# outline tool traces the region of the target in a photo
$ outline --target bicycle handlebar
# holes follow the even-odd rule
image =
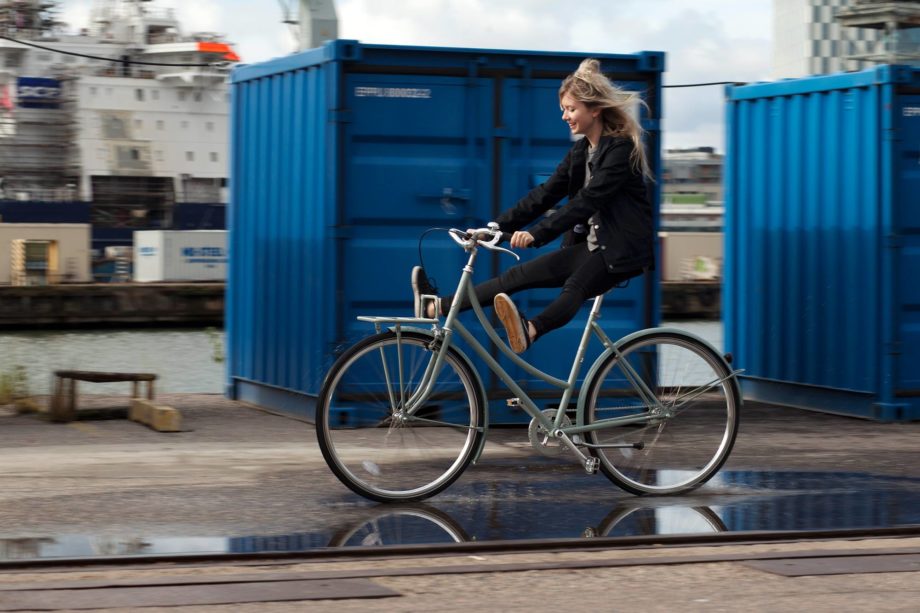
[[[520,260],[519,256],[511,250],[498,246],[498,243],[505,241],[510,241],[511,237],[510,233],[500,231],[496,222],[490,222],[486,228],[469,229],[465,231],[454,228],[449,229],[449,234],[454,241],[466,250],[478,245],[490,250],[503,252],[507,253]]]

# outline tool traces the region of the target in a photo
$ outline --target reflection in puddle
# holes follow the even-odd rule
[[[307,525],[302,532],[279,535],[224,537],[199,537],[133,535],[122,538],[71,534],[0,538],[0,560],[109,557],[114,556],[220,553],[292,552],[331,547],[357,547],[397,545],[447,544],[456,542],[550,538],[577,538],[701,534],[728,531],[790,531],[871,528],[920,525],[920,479],[887,477],[858,473],[724,471],[690,497],[620,497],[605,503],[591,497],[573,497],[563,481],[518,483],[454,485],[453,496],[442,495],[428,504],[361,506],[334,525]]]
[[[384,506],[377,507],[359,522],[337,531],[329,541],[330,547],[405,545],[418,544],[442,544],[464,542],[471,539],[455,519],[446,513],[427,505],[418,504],[399,508]]]

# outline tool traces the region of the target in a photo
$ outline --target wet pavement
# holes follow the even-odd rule
[[[33,531],[24,526],[20,536],[6,528],[0,542],[0,560],[71,558],[106,556],[220,553],[297,552],[332,547],[441,544],[457,542],[700,534],[761,531],[825,531],[920,526],[920,479],[881,476],[864,473],[726,471],[694,495],[653,499],[624,497],[610,504],[586,500],[586,494],[606,494],[583,484],[578,495],[570,498],[558,482],[533,481],[524,486],[511,485],[459,484],[452,491],[425,503],[367,506],[348,495],[334,503],[345,519],[303,519],[301,530],[281,533],[266,531],[224,536],[206,533],[170,534],[159,534],[156,527],[137,525],[129,532],[113,533],[111,525],[97,532],[70,533],[65,521],[58,529],[40,531],[43,535],[25,536]]]
[[[164,435],[118,418],[51,425],[32,415],[0,414],[0,561],[183,554],[312,551],[328,548],[450,543],[719,533],[723,532],[849,530],[920,525],[920,467],[916,462],[920,424],[885,424],[767,406],[747,405],[733,455],[719,476],[689,496],[640,498],[619,490],[601,475],[589,476],[568,460],[543,458],[528,448],[524,429],[495,429],[482,459],[445,492],[420,505],[376,505],[349,492],[331,474],[320,456],[311,425],[241,406],[215,395],[174,395],[159,400],[182,409],[187,431]],[[118,399],[89,399],[87,405],[117,413]]]

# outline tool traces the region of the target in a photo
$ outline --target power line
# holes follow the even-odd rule
[[[203,67],[219,65],[224,62],[216,62],[196,63],[192,64],[186,63],[181,64],[173,63],[164,63],[150,62],[97,56],[53,48],[38,44],[13,38],[5,35],[0,35],[0,39],[8,40],[20,44],[51,52],[67,55],[122,64],[175,67]]]
[[[705,86],[726,85],[747,85],[747,82],[725,81],[719,82],[693,83],[686,84],[666,85],[662,85],[662,88],[680,88],[701,87]]]
[[[218,65],[223,62],[190,63],[165,63],[151,62],[103,57],[58,49],[53,48],[17,39],[4,35],[0,35],[0,39],[8,40],[20,44],[29,46],[43,50],[61,54],[109,62],[116,62],[120,64],[146,65],[151,66],[180,67],[202,67]],[[690,83],[686,84],[662,85],[662,88],[683,88],[700,87],[722,85],[746,85],[746,82],[728,81],[720,81],[718,82]]]

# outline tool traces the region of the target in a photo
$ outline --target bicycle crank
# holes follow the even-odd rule
[[[531,420],[528,429],[528,436],[530,443],[535,450],[541,454],[548,457],[557,457],[568,449],[566,445],[558,438],[555,437],[535,418]],[[550,421],[554,421],[557,413],[557,409],[546,409],[541,412]],[[560,428],[571,427],[571,421],[568,416],[564,416]]]

